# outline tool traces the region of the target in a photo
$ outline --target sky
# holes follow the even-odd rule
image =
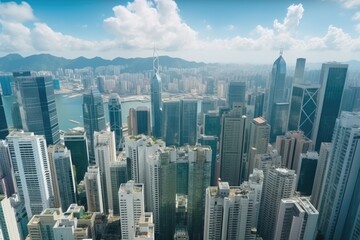
[[[282,48],[285,61],[290,65],[294,65],[297,57],[306,57],[308,62],[316,63],[334,61],[360,60],[360,0],[309,0],[299,1],[277,0],[166,0],[56,0],[0,1],[0,57],[12,53],[18,53],[24,56],[35,54],[46,53],[68,58],[75,58],[80,56],[91,57],[99,56],[109,60],[118,57],[148,57],[153,55],[154,45],[159,54],[183,58],[187,60],[211,63],[235,63],[270,64],[276,59]]]

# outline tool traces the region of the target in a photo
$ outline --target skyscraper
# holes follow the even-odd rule
[[[292,239],[315,239],[316,235],[316,227],[319,213],[310,202],[309,197],[295,197],[291,198],[280,199],[281,201],[277,217],[277,221],[275,233],[275,239],[283,240]]]
[[[260,117],[264,116],[263,112],[264,108],[264,104],[265,96],[264,92],[257,92],[255,96],[254,111],[254,118]]]
[[[7,137],[12,163],[14,170],[17,188],[20,198],[24,200],[27,213],[30,219],[35,214],[41,213],[44,209],[49,207],[52,205],[53,197],[53,191],[49,166],[49,162],[45,139],[44,136],[38,135],[34,135],[34,133],[22,132],[11,132]]]
[[[248,154],[249,169],[249,173],[251,173],[254,168],[254,158],[256,154],[263,154],[267,152],[269,141],[270,130],[270,126],[267,122],[263,117],[259,117],[253,119],[250,124],[250,138]]]
[[[209,111],[208,113],[204,114],[204,134],[210,136],[215,136],[220,137],[221,129],[221,117],[223,116],[220,116],[218,111]]]
[[[163,103],[163,108],[162,113],[163,115],[162,120],[163,118],[162,129],[162,137],[163,141],[165,141],[168,146],[172,145],[179,146],[180,144],[180,138],[181,134],[180,127],[180,101],[176,100],[164,100]]]
[[[205,196],[206,188],[210,186],[211,168],[211,148],[207,146],[189,146],[188,157],[189,155],[189,170],[188,193],[188,227],[190,239],[203,239],[204,220],[205,206]]]
[[[181,146],[187,144],[191,145],[195,145],[196,144],[197,136],[197,100],[193,99],[182,99],[180,103],[180,144]]]
[[[265,240],[275,239],[276,221],[281,201],[281,199],[286,198],[292,198],[295,190],[296,180],[296,175],[294,171],[282,168],[276,168],[272,167],[268,172],[265,179],[264,184],[263,196],[262,198],[259,219],[259,228],[260,236]]]
[[[294,76],[294,83],[300,84],[303,83],[304,79],[304,74],[306,59],[304,58],[297,58],[296,63],[295,71]]]
[[[228,105],[231,109],[232,108],[234,103],[242,104],[242,106],[245,106],[245,99],[246,87],[246,83],[244,82],[237,81],[233,81],[229,83],[228,90],[228,95],[227,99]]]
[[[83,115],[84,127],[86,135],[88,140],[89,146],[89,159],[90,163],[94,163],[95,159],[94,148],[94,132],[104,130],[106,126],[105,125],[104,108],[102,98],[100,92],[95,88],[93,87],[83,95]]]
[[[319,157],[317,152],[313,152],[309,151],[309,152],[301,154],[296,174],[297,174],[297,188],[296,190],[301,193],[302,196],[310,196],[312,192],[314,181],[316,171]]]
[[[218,171],[219,167],[219,163],[217,161],[218,147],[218,137],[214,136],[211,136],[201,135],[199,139],[199,144],[203,145],[204,146],[210,146],[212,151],[211,170],[211,184],[212,186],[216,186],[217,185],[217,181],[219,177],[219,173]]]
[[[15,187],[13,179],[13,168],[11,162],[10,154],[8,144],[5,140],[0,140],[0,174],[1,188],[6,197],[8,197],[13,196],[11,195],[15,193]]]
[[[242,116],[242,109],[243,109],[240,105],[234,104],[235,107],[228,113],[224,113],[222,120],[222,127],[220,141],[220,176],[223,181],[229,182],[229,185],[234,186],[239,186],[245,177],[246,171],[246,158],[245,154],[247,150],[246,147],[246,116]]]
[[[58,122],[53,84],[51,76],[32,76],[30,72],[14,72],[16,93],[17,95],[17,101],[19,104],[23,130],[29,132],[33,132],[37,135],[44,135],[48,145],[59,143],[60,139],[59,127]]]
[[[0,75],[0,83],[3,95],[6,96],[11,96],[12,94],[12,90],[11,83],[13,79],[14,78],[10,75]]]
[[[269,91],[267,101],[268,99],[267,106],[267,118],[265,118],[271,120],[270,124],[273,129],[274,124],[275,125],[272,119],[274,114],[273,111],[274,104],[277,103],[284,102],[284,95],[286,68],[286,64],[282,56],[282,52],[281,51],[280,55],[273,64]]]
[[[151,117],[152,135],[157,138],[161,138],[162,114],[161,115],[162,108],[162,100],[161,96],[162,88],[161,79],[159,73],[159,60],[157,56],[155,56],[154,59],[154,75],[152,79],[151,80]]]
[[[77,202],[76,197],[76,190],[75,175],[73,169],[70,151],[64,146],[60,144],[48,148],[49,158],[53,163],[49,164],[54,166],[54,171],[52,171],[52,175],[54,175],[53,179],[54,193],[58,192],[59,196],[59,200],[60,206],[63,211],[66,211],[71,204]],[[57,182],[54,185],[54,179]]]
[[[75,168],[76,176],[76,184],[79,184],[83,179],[89,163],[88,154],[88,144],[85,132],[83,130],[79,129],[74,129],[72,130],[64,133],[64,143],[66,147],[70,150],[72,162]]]
[[[99,167],[97,166],[89,166],[87,171],[85,174],[84,180],[86,192],[87,206],[88,207],[87,211],[92,212],[99,212],[103,213],[104,211],[103,198],[102,187],[100,178],[100,174]]]
[[[0,95],[0,140],[3,139],[5,139],[8,134],[9,134],[6,118],[4,109],[2,99],[1,93]]]
[[[329,157],[323,183],[323,188],[320,203],[319,230],[325,239],[358,239],[360,234],[356,229],[360,229],[360,206],[358,200],[360,196],[360,160],[360,150],[359,146],[360,142],[360,113],[342,112],[341,116],[336,121],[332,141],[332,148]]]
[[[288,130],[299,130],[303,131],[305,136],[311,139],[313,127],[317,106],[317,98],[319,87],[318,85],[314,85],[294,84],[292,90],[291,98],[290,103],[290,107],[288,121]]]
[[[136,111],[133,107],[129,109],[128,124],[128,135],[138,135],[140,134],[151,135],[151,123],[150,112],[148,108],[144,106],[140,106],[136,108]]]
[[[122,149],[122,139],[123,135],[122,128],[122,119],[121,104],[120,97],[116,94],[112,94],[109,99],[108,108],[109,112],[110,130],[114,132],[115,133],[116,151],[118,151]]]
[[[272,109],[272,115],[270,121],[270,127],[271,125],[270,134],[270,143],[274,142],[277,136],[285,134],[285,133],[287,126],[288,121],[287,119],[288,117],[289,103],[281,102],[282,103],[278,102],[273,104]]]
[[[16,129],[21,129],[23,128],[21,116],[20,111],[19,104],[17,102],[13,102],[11,110],[11,114],[13,123],[13,127]]]
[[[339,115],[339,111],[341,102],[348,68],[348,64],[332,63],[324,63],[321,70],[320,81],[321,86],[319,90],[317,102],[317,110],[314,125],[312,136],[312,140],[315,145],[315,150],[318,151],[322,142],[330,142],[335,124],[336,119]]]

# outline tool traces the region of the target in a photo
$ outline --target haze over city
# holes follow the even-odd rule
[[[159,50],[160,55],[167,55],[193,61],[229,63],[244,63],[267,64],[278,55],[279,50],[283,49],[287,61],[293,66],[297,57],[305,57],[311,62],[360,60],[360,4],[359,0],[299,1],[203,1],[140,0],[130,1],[116,1],[112,0],[102,1],[59,1],[41,1],[32,0],[28,1],[0,1],[0,56],[15,52],[25,56],[33,54],[48,53],[62,57],[73,58],[81,56],[90,57],[98,56],[109,59],[117,57],[151,57],[154,43]]]

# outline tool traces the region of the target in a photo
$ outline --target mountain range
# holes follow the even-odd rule
[[[98,57],[90,58],[80,57],[73,59],[67,59],[62,57],[58,57],[48,54],[41,54],[24,57],[18,54],[10,54],[0,58],[0,71],[5,72],[22,71],[29,70],[38,71],[42,70],[49,71],[53,71],[59,68],[67,69],[68,68],[73,69],[77,68],[92,67],[96,68],[101,66],[118,65],[122,66],[122,72],[144,72],[142,71],[152,70],[153,66],[153,57],[143,58],[121,58],[119,57],[112,60],[109,60]],[[174,58],[167,56],[160,56],[159,61],[162,67],[173,68],[193,68],[205,66],[205,63],[201,63],[189,61],[179,58]]]

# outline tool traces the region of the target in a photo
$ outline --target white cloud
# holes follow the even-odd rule
[[[144,0],[135,0],[135,1],[124,6],[120,5],[113,8],[114,16],[104,20],[104,28],[113,35],[120,45],[132,48],[151,48],[155,42],[160,49],[167,50],[175,50],[194,47],[197,42],[197,32],[194,30],[181,20],[178,8],[175,1],[165,0],[148,1]]]
[[[344,7],[347,8],[352,8],[360,6],[360,0],[340,0]]]
[[[294,5],[293,3],[292,5],[288,7],[288,9],[287,14],[282,23],[278,21],[280,20],[275,19],[273,25],[274,30],[278,31],[279,32],[290,32],[295,31],[299,24],[301,19],[302,19],[304,11],[302,4]]]
[[[35,19],[31,6],[27,3],[26,2],[22,2],[19,4],[14,3],[16,2],[9,2],[1,3],[1,0],[0,3],[0,20],[6,21],[9,22],[23,22],[33,20]]]

